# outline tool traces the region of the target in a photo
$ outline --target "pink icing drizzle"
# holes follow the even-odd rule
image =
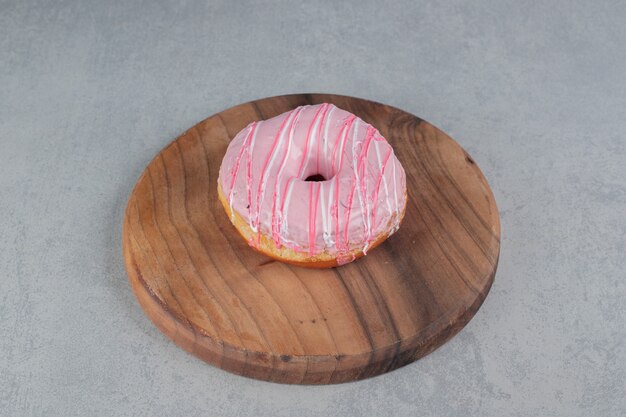
[[[249,151],[249,142],[253,135],[255,131],[257,124],[258,123],[254,122],[250,126],[248,133],[244,141],[244,145],[241,147],[237,157],[235,167],[230,184],[229,202],[232,206],[232,202],[234,187],[234,183],[238,173],[242,156],[245,150],[248,149]]]
[[[343,163],[347,136],[357,116],[353,116],[348,119],[339,135],[334,147],[333,154],[333,175],[335,175],[336,182],[335,191],[335,210],[334,214],[335,226],[335,248],[339,249],[339,232],[340,228],[339,217],[339,212],[340,198],[339,200],[340,179],[334,168],[335,153],[337,149],[337,144],[340,142],[344,142],[341,150],[339,159],[340,159],[338,171],[342,169]],[[347,205],[347,207],[351,207],[351,198]]]
[[[317,215],[316,217],[318,203],[319,201],[320,187],[318,183],[314,182],[310,182],[309,214],[309,254],[314,256],[315,252],[316,221]],[[314,189],[316,190],[314,194]]]
[[[280,235],[279,231],[282,223],[282,208],[284,204],[284,198],[280,206],[278,216],[276,216],[277,200],[278,199],[279,185],[277,181],[274,188],[272,208],[272,237],[277,245],[280,244]],[[294,127],[298,121],[299,116],[302,109],[302,107],[295,110],[288,136],[288,146],[287,146],[279,169],[277,175],[279,177],[281,176],[287,161],[290,149],[290,145],[293,138]]]
[[[290,112],[288,116],[284,120],[281,126],[276,134],[270,153],[268,153],[266,158],[265,163],[261,172],[260,179],[258,186],[257,195],[257,203],[256,210],[254,218],[254,223],[255,227],[253,230],[257,230],[260,223],[260,219],[261,201],[262,195],[261,191],[264,190],[265,182],[265,175],[270,161],[273,156],[277,146],[279,140],[288,120],[292,117],[292,112]],[[261,233],[257,233],[257,246],[260,242]]]
[[[327,105],[326,103],[321,105],[315,114],[313,120],[309,126],[307,133],[304,147],[305,151],[302,156],[300,164],[298,171],[298,177],[301,177],[303,172],[304,168],[309,160],[307,158],[309,150],[309,143],[311,136],[312,130],[316,122],[319,115]]]
[[[378,196],[382,180],[386,166],[392,153],[391,148],[387,153],[387,154],[381,167],[380,173],[378,177],[373,195],[373,200],[372,198],[373,203],[372,208],[371,215],[374,220],[376,217],[376,212],[378,204]]]

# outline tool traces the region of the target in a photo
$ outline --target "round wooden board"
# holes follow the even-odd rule
[[[352,97],[317,94],[299,94],[262,99],[230,108],[192,127],[158,154],[140,177],[130,197],[123,226],[123,248],[128,275],[137,299],[150,319],[179,346],[217,367],[245,376],[284,383],[315,384],[337,383],[370,377],[403,366],[433,351],[459,331],[476,313],[491,287],[498,262],[500,229],[498,212],[492,192],[475,162],[455,141],[427,122],[396,108]],[[398,232],[364,258],[339,268],[316,270],[297,267],[271,260],[250,248],[229,221],[217,197],[216,185],[219,168],[229,141],[251,121],[270,118],[301,105],[328,102],[353,113],[377,128],[391,143],[406,172],[408,201],[405,218]]]

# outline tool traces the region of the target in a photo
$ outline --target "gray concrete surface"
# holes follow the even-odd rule
[[[392,416],[624,416],[626,407],[626,2],[582,1],[518,2],[397,1],[384,5],[379,1],[272,2],[58,1],[0,1],[0,415],[7,416]],[[292,92],[331,92],[365,97],[397,106],[427,119],[455,137],[478,161],[494,191],[502,216],[502,256],[494,287],[478,315],[457,337],[427,358],[389,374],[357,383],[318,387],[284,386],[242,378],[210,367],[176,347],[156,330],[138,307],[127,282],[119,246],[124,203],[138,175],[156,152],[178,134],[210,114],[251,99]]]

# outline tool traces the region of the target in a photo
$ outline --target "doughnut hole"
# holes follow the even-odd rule
[[[299,180],[303,182],[328,182],[334,179],[336,174],[332,172],[331,161],[322,158],[313,154],[305,164],[306,166],[298,177]]]
[[[326,181],[326,179],[322,174],[316,173],[318,174],[313,174],[308,176],[304,181],[307,182],[321,182]]]

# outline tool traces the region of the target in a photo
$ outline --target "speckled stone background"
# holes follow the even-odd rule
[[[368,416],[625,416],[626,405],[626,2],[584,1],[519,2],[397,1],[254,2],[214,1],[0,1],[0,415],[5,416]],[[502,217],[502,255],[494,287],[478,314],[457,337],[423,360],[391,373],[362,382],[318,387],[276,385],[235,376],[204,364],[171,343],[145,318],[128,285],[120,249],[121,225],[126,199],[137,177],[154,154],[178,134],[213,113],[251,99],[292,92],[329,92],[358,96],[394,105],[427,119],[453,136],[476,159],[493,188]]]

